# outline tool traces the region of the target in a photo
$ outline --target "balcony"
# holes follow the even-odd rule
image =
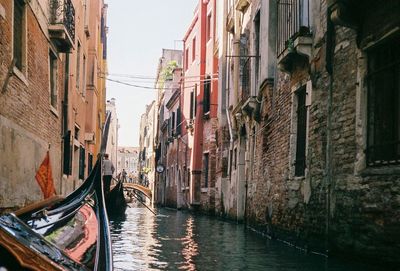
[[[278,21],[277,44],[278,66],[282,71],[291,72],[294,61],[308,61],[311,55],[312,41],[309,20],[309,5],[308,0],[278,0]]]
[[[71,0],[50,0],[50,17],[49,34],[51,39],[54,43],[60,52],[69,52],[73,47],[75,39],[75,10]]]

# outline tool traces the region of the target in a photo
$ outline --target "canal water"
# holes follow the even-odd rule
[[[352,263],[312,254],[307,254],[293,247],[288,246],[278,241],[267,239],[256,233],[249,230],[244,230],[244,226],[205,216],[195,215],[185,212],[166,209],[157,209],[158,216],[153,215],[150,211],[144,208],[133,207],[127,209],[127,216],[125,220],[111,221],[111,233],[113,245],[114,270],[126,271],[131,270],[213,270],[254,270],[277,271],[368,271],[383,270],[356,263]]]

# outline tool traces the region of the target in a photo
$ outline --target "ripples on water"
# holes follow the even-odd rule
[[[155,216],[145,208],[128,208],[126,221],[111,221],[111,234],[113,242],[114,264],[114,269],[119,271],[138,270],[148,271],[155,270],[252,270],[281,271],[353,271],[357,270],[372,271],[378,270],[361,265],[341,262],[315,255],[305,254],[301,251],[273,240],[266,239],[255,233],[244,230],[243,225],[238,225],[203,216],[196,216],[185,212],[162,209],[157,211],[159,215]]]

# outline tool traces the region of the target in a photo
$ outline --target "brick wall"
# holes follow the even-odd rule
[[[216,139],[217,141],[216,134],[218,123],[217,118],[212,118],[204,121],[203,134],[203,155],[202,159],[203,161],[202,166],[201,183],[202,193],[201,191],[200,207],[202,211],[210,213],[215,213],[216,197],[216,169],[217,155],[216,150],[217,146]],[[205,186],[204,159],[204,153],[208,153],[209,157],[208,176],[208,187]]]
[[[257,130],[256,143],[259,147],[254,157],[254,178],[249,180],[247,212],[247,220],[251,226],[310,250],[360,256],[372,260],[396,263],[400,238],[398,233],[400,212],[399,203],[399,167],[368,168],[365,164],[366,117],[368,111],[366,103],[365,67],[366,53],[357,46],[358,37],[355,30],[339,26],[335,26],[335,35],[333,65],[331,113],[328,112],[329,104],[330,78],[325,68],[326,40],[318,38],[322,31],[326,31],[324,16],[322,12],[314,43],[313,54],[308,64],[297,63],[289,75],[279,72],[275,84],[268,86],[263,92],[263,102],[261,110],[261,120]],[[309,79],[312,83],[312,99],[309,107],[306,163],[307,167],[305,177],[292,177],[291,161],[293,154],[291,143],[292,125],[294,121],[292,91],[300,84]],[[331,157],[328,152],[328,121],[330,117],[331,123]],[[387,20],[383,20],[377,29],[387,29]],[[328,158],[331,162],[331,169],[327,169]]]
[[[26,64],[25,80],[21,80],[15,73],[11,77],[5,93],[0,94],[0,125],[2,142],[9,142],[13,145],[2,145],[2,157],[7,157],[7,161],[1,159],[2,166],[0,172],[2,187],[1,191],[0,207],[20,207],[42,198],[42,196],[34,177],[37,169],[43,160],[49,144],[51,145],[50,154],[53,175],[57,192],[60,193],[61,165],[61,98],[63,94],[63,61],[59,57],[58,64],[58,102],[57,111],[52,111],[50,106],[49,79],[49,44],[38,23],[36,18],[31,9],[29,4],[26,4],[26,41]],[[5,8],[6,19],[0,18],[0,33],[2,37],[0,43],[0,85],[3,86],[6,74],[12,57],[11,39],[12,1],[1,0],[0,4]]]

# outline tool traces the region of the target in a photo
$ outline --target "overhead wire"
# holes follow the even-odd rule
[[[209,78],[211,79],[207,79],[189,80],[184,80],[184,83],[195,83],[208,82],[218,80],[218,78]],[[131,79],[124,79],[123,82],[136,83],[153,84],[157,83],[157,82],[153,80],[151,81],[146,81]],[[118,79],[108,77],[106,78],[116,80],[123,81]]]
[[[140,85],[134,84],[118,80],[112,79],[105,77],[100,76],[100,78],[104,79],[108,81],[120,84],[137,88],[147,89],[154,90],[172,90],[181,89],[182,87],[172,87],[168,88],[164,87],[160,88]],[[184,89],[192,88],[196,86],[196,84],[192,85],[183,87],[183,90]],[[209,79],[209,81],[213,81],[218,79]],[[197,80],[196,82],[198,82]]]
[[[155,80],[158,78],[156,77],[148,76],[144,75],[140,75],[124,74],[113,73],[109,73],[99,72],[104,76],[110,76],[121,77],[138,79],[151,80]],[[207,78],[205,77],[209,76],[213,78],[218,77],[218,73],[213,73],[215,74],[196,75],[190,76],[182,76],[182,78],[197,78],[202,77]]]

